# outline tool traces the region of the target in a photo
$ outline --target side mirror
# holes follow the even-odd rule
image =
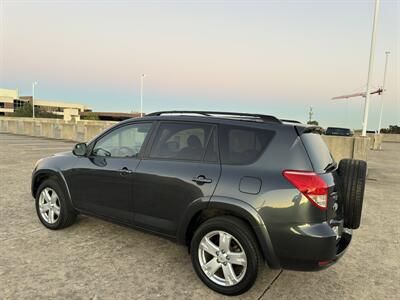
[[[75,145],[72,151],[74,155],[79,156],[85,156],[87,152],[87,147],[86,143],[79,143]]]

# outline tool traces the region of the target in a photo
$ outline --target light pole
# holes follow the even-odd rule
[[[379,119],[378,130],[378,134],[380,133],[381,127],[382,118],[383,106],[383,100],[384,100],[383,96],[385,92],[385,88],[386,78],[387,71],[388,57],[390,53],[391,52],[387,51],[385,53],[386,55],[384,71],[383,86],[382,85],[381,102],[380,115]]]
[[[141,76],[140,91],[140,98],[141,104],[140,115],[142,118],[143,114],[143,92],[144,80],[145,74],[142,74]]]
[[[35,97],[35,87],[38,83],[39,82],[35,81],[33,82],[32,83],[32,109],[33,111],[32,116],[34,120],[35,117],[35,101],[34,103]]]
[[[367,127],[368,119],[369,106],[370,96],[371,81],[373,69],[374,60],[375,44],[375,40],[378,20],[379,18],[379,10],[380,0],[375,0],[375,8],[373,24],[372,32],[371,45],[370,52],[369,65],[366,90],[365,96],[364,115],[363,119],[362,136],[366,136]]]

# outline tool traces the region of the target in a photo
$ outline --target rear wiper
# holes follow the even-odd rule
[[[335,170],[337,166],[337,163],[333,161],[334,162],[329,163],[324,169],[325,172],[329,172]]]

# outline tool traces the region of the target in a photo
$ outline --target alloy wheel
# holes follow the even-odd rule
[[[237,239],[232,235],[224,231],[219,230],[210,232],[203,237],[198,248],[198,257],[201,268],[208,278],[215,283],[222,286],[232,286],[238,284],[243,278],[246,273],[247,267],[247,258],[243,247]]]
[[[41,217],[49,224],[53,224],[57,222],[60,216],[61,209],[60,202],[59,198],[57,194],[52,188],[47,187],[42,190],[42,191],[39,198],[39,209]]]

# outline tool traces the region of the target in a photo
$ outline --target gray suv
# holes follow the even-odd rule
[[[153,113],[141,118],[126,120],[105,131],[89,142],[76,144],[72,152],[61,153],[38,161],[32,175],[32,194],[36,201],[37,216],[48,229],[59,229],[72,225],[79,213],[92,215],[164,236],[188,247],[195,272],[206,285],[217,292],[229,295],[238,295],[248,290],[256,280],[259,269],[265,262],[269,267],[302,270],[320,270],[336,262],[343,254],[352,239],[352,229],[359,228],[367,165],[364,161],[345,159],[336,164],[321,137],[322,128],[283,121],[273,116],[240,113],[197,111],[170,111]]]

